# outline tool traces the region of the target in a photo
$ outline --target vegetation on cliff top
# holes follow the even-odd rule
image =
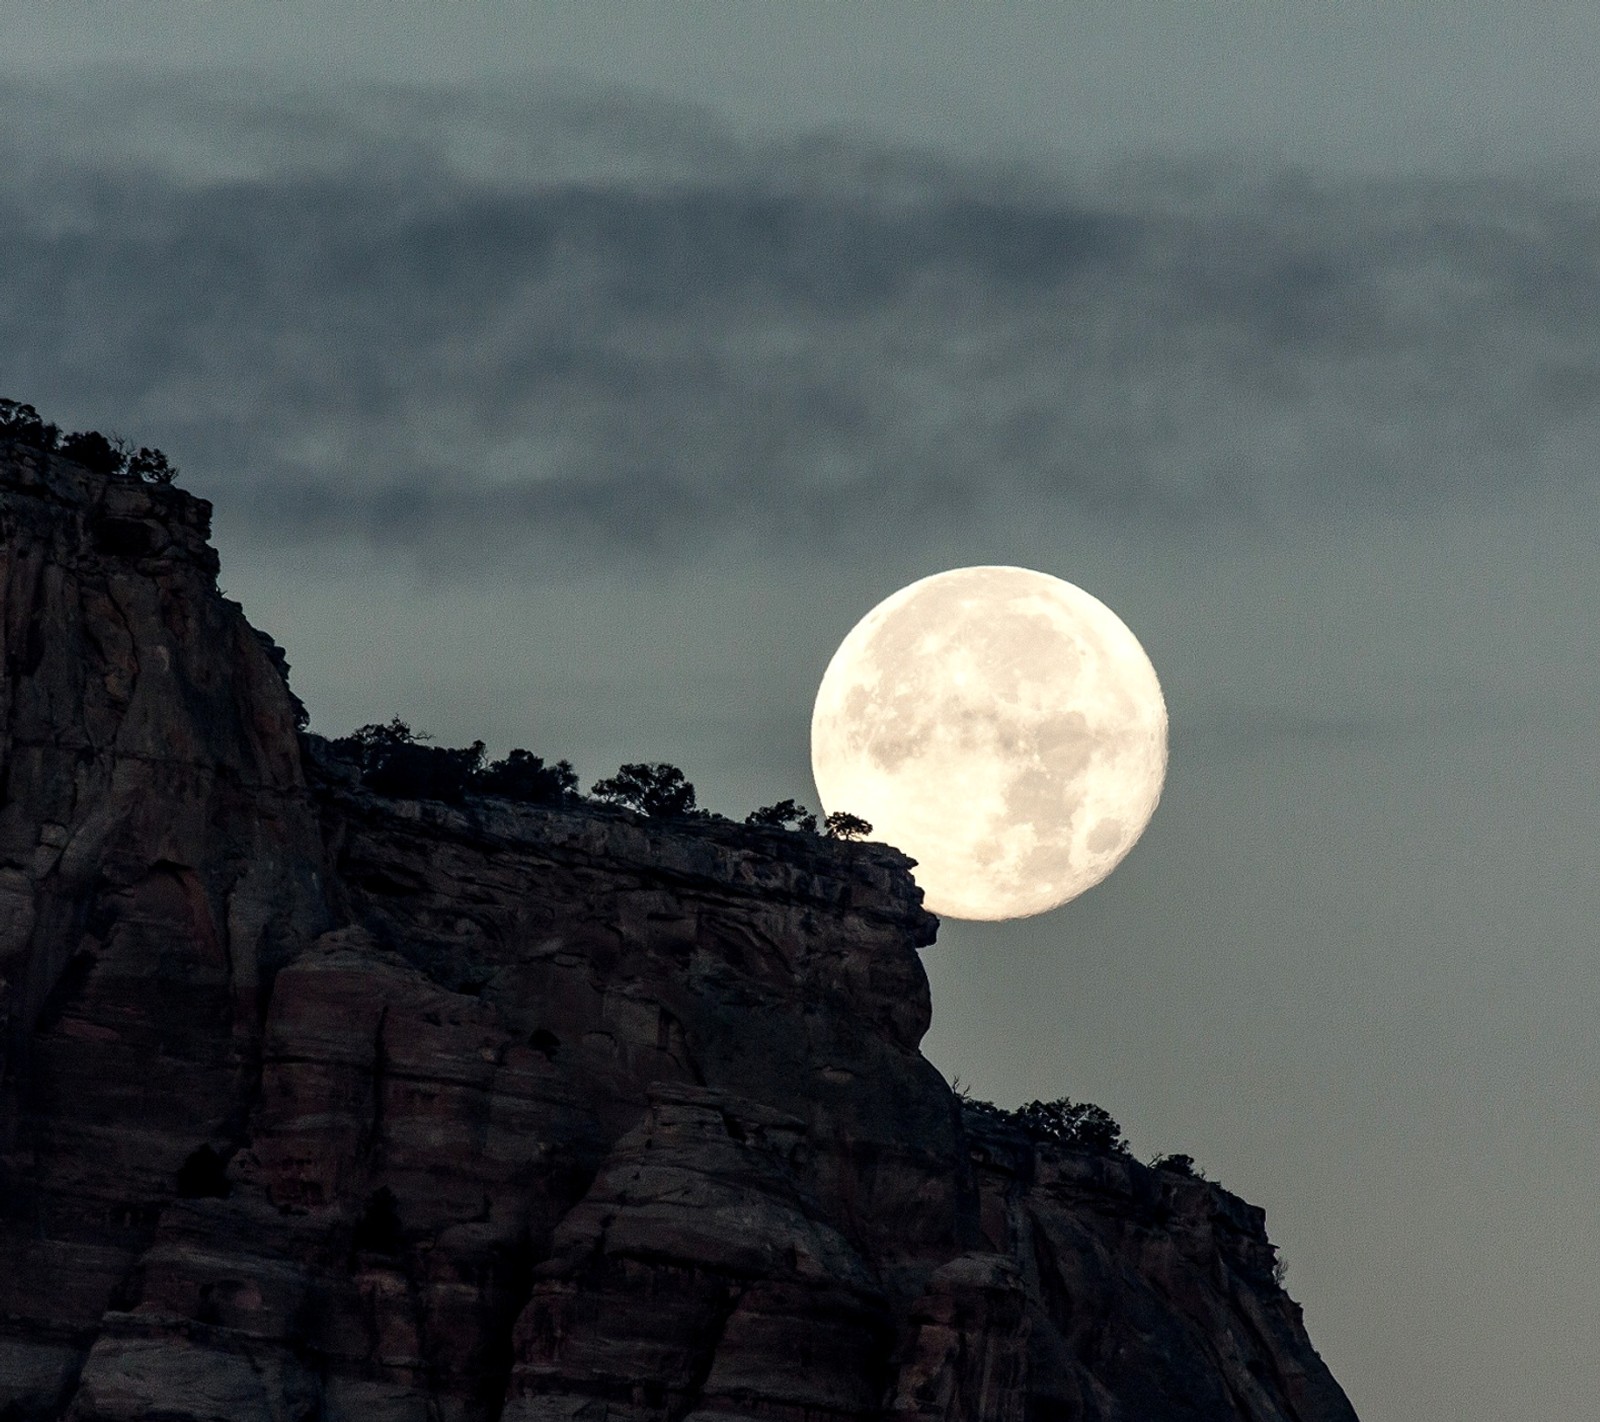
[[[597,780],[585,798],[572,763],[563,759],[552,764],[522,748],[513,749],[501,760],[487,762],[482,740],[458,749],[426,744],[427,738],[397,716],[386,723],[371,723],[328,743],[329,752],[357,768],[363,786],[383,796],[461,803],[468,794],[495,796],[524,803],[559,806],[591,801],[627,808],[658,821],[724,819],[698,806],[696,789],[679,768],[668,763],[624,763],[615,775]],[[749,813],[743,822],[749,827],[818,833],[818,818],[789,798]],[[821,833],[833,840],[859,840],[871,835],[872,824],[846,812],[834,812],[823,821]]]
[[[1035,1100],[1019,1108],[1007,1109],[971,1095],[957,1080],[954,1088],[964,1108],[977,1116],[1020,1129],[1028,1139],[1037,1143],[1051,1143],[1102,1154],[1131,1158],[1129,1146],[1118,1122],[1100,1106],[1086,1102],[1074,1102],[1065,1096],[1049,1102]]]
[[[94,473],[160,485],[171,485],[179,471],[161,450],[146,446],[135,448],[118,434],[106,435],[94,430],[65,433],[54,423],[45,421],[32,405],[0,397],[0,438],[67,459]]]
[[[977,1117],[1008,1125],[1021,1131],[1031,1141],[1132,1160],[1132,1151],[1119,1123],[1103,1108],[1090,1102],[1075,1102],[1065,1096],[1047,1102],[1036,1100],[1010,1110],[971,1095],[958,1079],[953,1087],[964,1109]],[[1152,1168],[1196,1179],[1206,1178],[1188,1154],[1159,1155],[1148,1162]]]

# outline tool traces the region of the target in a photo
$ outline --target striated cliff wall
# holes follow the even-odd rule
[[[1216,1186],[1112,1156],[1034,1145],[1007,1124],[967,1113],[917,1049],[931,1012],[918,952],[937,928],[896,851],[705,821],[665,825],[594,807],[547,809],[479,798],[459,807],[375,798],[302,734],[279,654],[216,589],[206,504],[179,491],[92,476],[50,455],[0,446],[0,1419],[492,1420],[645,1422],[1014,1419],[1018,1422],[1346,1422],[1354,1416],[1275,1280],[1261,1213]]]

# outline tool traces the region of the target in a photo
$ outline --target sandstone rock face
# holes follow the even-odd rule
[[[1341,1422],[1354,1416],[1276,1282],[1261,1214],[1216,1186],[1114,1157],[1036,1146],[1007,1124],[966,1113],[918,1050],[931,1010],[918,954],[937,928],[895,851],[707,821],[663,825],[601,808],[549,809],[476,798],[461,806],[378,799],[298,729],[281,653],[217,593],[206,505],[178,491],[98,478],[40,453],[0,445],[0,1419],[293,1419],[612,1419],[642,1422],[859,1419]]]

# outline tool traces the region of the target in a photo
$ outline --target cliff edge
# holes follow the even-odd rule
[[[1213,1184],[1104,1153],[1049,1146],[963,1106],[917,1049],[931,1012],[918,951],[936,932],[902,857],[891,849],[708,821],[666,824],[592,806],[546,808],[476,797],[459,806],[375,797],[304,735],[280,651],[217,592],[207,504],[176,489],[90,474],[51,453],[0,443],[0,1420],[307,1422],[566,1422],[889,1422],[1350,1422],[1355,1417],[1277,1282],[1262,1213]]]

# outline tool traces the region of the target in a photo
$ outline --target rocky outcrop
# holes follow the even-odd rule
[[[544,808],[476,798],[457,806],[374,797],[300,725],[281,653],[216,592],[206,504],[177,490],[94,476],[40,452],[0,447],[0,1418],[82,1419],[694,1419],[1071,1419],[1341,1422],[1353,1416],[1275,1280],[1261,1214],[1211,1184],[1116,1157],[1037,1145],[1008,1123],[966,1113],[918,1050],[931,1010],[918,952],[937,927],[895,851],[707,820],[663,824],[596,807]]]

